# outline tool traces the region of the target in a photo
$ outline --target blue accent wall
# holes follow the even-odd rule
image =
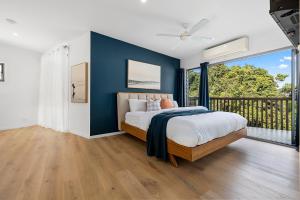
[[[91,135],[95,135],[118,131],[117,124],[117,92],[152,92],[173,93],[176,100],[177,98],[177,71],[180,67],[180,60],[175,58],[171,57],[134,45],[100,34],[91,31],[91,82],[91,94],[90,121]],[[161,66],[161,90],[154,90],[132,89],[127,88],[127,60],[129,59]]]

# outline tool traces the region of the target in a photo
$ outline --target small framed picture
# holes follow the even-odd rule
[[[88,101],[88,63],[82,63],[71,67],[71,102],[74,103],[87,103]]]
[[[0,81],[3,82],[5,81],[5,77],[4,68],[4,63],[0,63]]]

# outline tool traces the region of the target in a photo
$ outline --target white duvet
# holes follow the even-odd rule
[[[211,113],[195,115],[187,116],[181,116],[172,118],[168,121],[167,130],[167,138],[172,140],[177,143],[189,147],[193,147],[198,145],[203,144],[216,138],[224,136],[232,132],[237,131],[241,129],[246,127],[247,123],[246,119],[238,114],[234,113],[217,111]],[[152,117],[159,113],[177,109],[178,110],[205,109],[205,107],[197,106],[199,107],[186,107],[182,108],[166,109],[158,111],[144,112],[143,111],[131,112],[126,113],[125,122],[131,125],[139,128],[143,130],[147,131],[151,121]]]

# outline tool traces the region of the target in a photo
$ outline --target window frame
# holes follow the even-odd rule
[[[2,76],[2,80],[0,77],[0,82],[4,82],[5,80],[5,67],[4,63],[0,63],[0,67],[2,70],[1,69]]]

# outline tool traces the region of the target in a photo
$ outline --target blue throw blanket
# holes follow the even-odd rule
[[[162,159],[166,161],[168,160],[167,142],[166,131],[167,125],[169,120],[174,117],[183,116],[196,115],[208,113],[212,112],[214,111],[210,111],[202,109],[198,109],[194,110],[189,110],[173,111],[165,112],[155,115],[152,119],[149,127],[147,133],[147,152],[148,156],[155,156]]]

